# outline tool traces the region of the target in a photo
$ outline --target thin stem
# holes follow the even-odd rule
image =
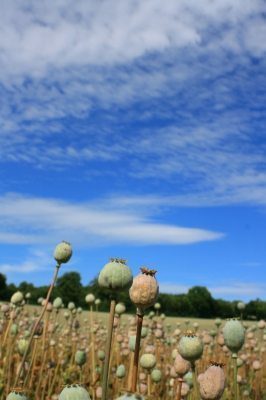
[[[106,346],[105,358],[103,375],[102,390],[102,400],[106,400],[107,398],[108,384],[108,377],[109,367],[111,348],[113,329],[113,324],[115,312],[115,307],[116,303],[115,300],[111,300],[110,307],[109,319],[108,324],[108,328]]]
[[[181,393],[183,380],[182,378],[178,378],[178,383],[177,394],[177,398],[175,399],[180,400],[181,400]]]
[[[233,365],[234,373],[234,400],[238,400],[238,391],[237,374],[237,354],[232,354]]]
[[[198,399],[200,398],[199,393],[197,380],[196,373],[196,369],[195,362],[191,362],[192,371],[193,379],[193,384],[194,388],[195,398]]]
[[[61,265],[57,265],[55,269],[53,279],[48,291],[43,308],[40,315],[36,321],[31,332],[31,335],[29,339],[29,343],[25,352],[24,353],[21,363],[20,367],[16,376],[15,382],[14,383],[14,387],[17,387],[18,382],[22,372],[26,358],[29,352],[30,347],[34,336],[36,332],[37,328],[39,324],[42,319],[47,307],[49,300],[57,278],[60,266]]]
[[[136,392],[137,384],[138,365],[140,348],[141,334],[143,318],[143,315],[139,314],[137,314],[137,327],[136,338],[134,356],[133,366],[132,377],[132,384],[131,389],[134,394]]]

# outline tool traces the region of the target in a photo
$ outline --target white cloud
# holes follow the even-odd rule
[[[30,244],[36,243],[45,244],[66,239],[74,243],[88,246],[110,243],[123,243],[143,245],[154,244],[169,245],[186,244],[223,238],[223,234],[202,229],[174,226],[155,222],[142,213],[138,214],[137,211],[124,212],[113,209],[109,210],[107,205],[83,204],[77,204],[51,199],[23,197],[16,195],[9,195],[0,198],[0,224],[8,229],[8,233],[0,232],[0,239],[1,243]]]
[[[6,263],[0,264],[0,272],[3,273],[11,273],[15,272],[23,274],[30,274],[30,273],[49,269],[49,266],[51,262],[46,253],[43,252],[38,250],[35,250],[30,252],[27,259],[19,263]]]

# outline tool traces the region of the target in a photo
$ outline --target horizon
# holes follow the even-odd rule
[[[0,18],[2,29],[0,40],[0,164],[0,272],[6,275],[8,283],[30,281],[35,285],[49,284],[53,267],[53,248],[63,239],[72,243],[73,259],[59,272],[74,270],[81,274],[83,284],[93,279],[111,256],[126,258],[135,276],[142,265],[157,269],[157,277],[161,290],[181,291],[193,286],[206,286],[214,298],[247,301],[258,298],[266,301],[266,248],[265,244],[266,212],[266,138],[265,133],[266,75],[266,30],[263,0],[221,1],[170,1],[163,5],[158,0],[145,2],[129,0],[95,3],[82,0],[69,7],[58,0],[51,7],[47,2],[37,3],[31,0],[26,5],[3,2]]]

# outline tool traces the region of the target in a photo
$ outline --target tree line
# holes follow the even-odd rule
[[[161,311],[168,316],[197,317],[202,318],[213,318],[217,317],[224,318],[229,318],[238,316],[240,312],[237,307],[239,300],[231,301],[220,299],[214,299],[206,287],[202,286],[194,286],[188,290],[187,294],[173,294],[159,293],[158,301],[161,305]],[[112,293],[99,287],[97,283],[97,278],[93,279],[88,285],[82,285],[81,280],[81,275],[77,272],[68,272],[58,278],[53,294],[53,299],[57,297],[61,297],[65,306],[70,302],[74,302],[76,306],[84,309],[88,306],[85,301],[85,297],[88,293],[92,293],[102,301],[99,307],[99,311],[108,311],[110,297]],[[36,304],[38,299],[46,296],[48,286],[41,286],[37,287],[30,283],[23,281],[18,285],[12,284],[7,284],[5,275],[0,273],[0,301],[9,301],[13,293],[18,290],[22,292],[31,294],[29,301],[30,304]],[[264,319],[266,314],[266,301],[257,299],[248,302],[245,308],[242,312],[244,319]],[[118,293],[117,301],[123,302],[126,306],[127,312],[132,313],[136,311],[129,298],[127,289]]]

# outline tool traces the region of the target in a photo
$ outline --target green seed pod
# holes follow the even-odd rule
[[[136,337],[137,336],[133,335],[129,337],[129,345],[130,351],[134,352],[135,351]]]
[[[193,375],[191,371],[190,371],[186,373],[183,378],[184,380],[189,386],[191,389],[193,386]]]
[[[232,319],[232,320],[227,321],[223,329],[224,340],[226,345],[229,349],[231,352],[236,353],[241,349],[244,343],[245,337],[245,330],[240,321]]]
[[[141,338],[145,338],[147,336],[148,332],[148,328],[146,327],[142,327],[141,332]]]
[[[81,366],[85,364],[86,360],[86,355],[85,351],[81,350],[77,350],[75,354],[75,361],[77,365]]]
[[[203,345],[202,340],[198,337],[194,335],[190,334],[189,334],[182,337],[179,342],[178,347],[179,352],[184,359],[193,362],[200,358],[203,352]]]
[[[18,291],[16,292],[12,295],[11,300],[10,300],[12,304],[16,305],[20,304],[23,300],[23,296],[22,292]]]
[[[73,385],[69,385],[64,388],[60,394],[58,400],[90,400],[90,398],[89,394],[82,385],[74,384]]]
[[[153,354],[145,353],[147,354],[143,354],[140,359],[140,364],[142,368],[150,370],[155,367],[156,363],[156,359],[154,355]]]
[[[124,304],[125,303],[117,303],[115,309],[115,313],[119,315],[123,314],[126,310],[126,308]]]
[[[28,347],[28,340],[24,339],[20,339],[17,344],[18,353],[22,356],[23,356],[26,351]]]
[[[124,365],[122,364],[118,366],[116,372],[116,376],[121,379],[125,377],[126,373],[126,369]]]
[[[162,378],[162,374],[161,370],[157,369],[154,369],[151,374],[151,378],[153,382],[158,383],[160,382]]]
[[[216,318],[214,323],[216,323],[214,324],[218,327],[222,324],[222,320],[220,318]]]
[[[25,297],[28,301],[31,297],[31,293],[29,291],[28,293],[26,293]]]
[[[85,299],[86,303],[91,304],[93,304],[95,301],[95,296],[91,293],[90,293],[86,295]]]
[[[53,306],[56,310],[57,309],[61,308],[63,303],[61,298],[59,297],[57,297],[53,302]]]
[[[133,279],[132,274],[130,268],[126,265],[126,261],[122,259],[115,258],[110,260],[110,262],[106,264],[100,272],[98,279],[98,283],[100,287],[104,288],[108,288],[113,290],[122,289],[130,286]]]
[[[157,303],[154,304],[154,306],[155,310],[159,310],[161,308],[161,304],[157,302]]]
[[[98,297],[95,301],[95,305],[99,306],[98,305],[102,302],[101,301]]]
[[[13,336],[17,335],[18,331],[18,325],[14,323],[14,324],[11,325],[10,332],[12,336]]]
[[[103,361],[105,358],[105,352],[102,350],[98,350],[97,355],[98,359],[101,361]]]
[[[54,253],[54,257],[58,264],[67,263],[70,259],[72,255],[72,249],[71,244],[65,241],[60,242],[55,248]]]
[[[29,398],[25,393],[14,390],[15,391],[11,391],[8,395],[6,399],[7,400],[29,400]]]

